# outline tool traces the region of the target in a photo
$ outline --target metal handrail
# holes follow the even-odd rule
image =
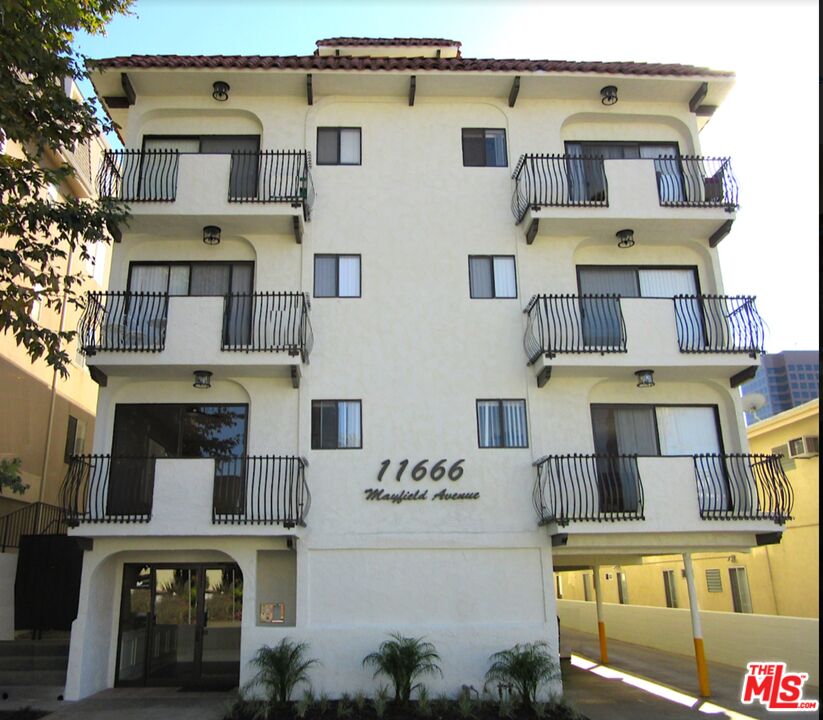
[[[242,203],[289,203],[294,207],[303,207],[304,220],[309,220],[314,198],[314,186],[310,171],[311,165],[311,154],[304,150],[267,150],[263,151],[234,151],[231,155],[228,201]]]
[[[755,306],[755,298],[748,296],[694,295],[678,295],[673,298],[674,304],[679,348],[682,353],[747,353],[753,358],[764,351],[765,340],[764,323]]]
[[[627,353],[627,342],[626,329],[619,296],[607,294],[601,295],[570,295],[537,295],[532,297],[524,311],[528,316],[527,326],[524,338],[524,347],[530,365],[542,355],[552,358],[558,353]]]
[[[224,300],[223,327],[221,349],[228,351],[279,351],[301,356],[303,362],[307,362],[313,345],[313,335],[309,317],[310,301],[307,293],[295,292],[259,292],[255,293],[236,293],[226,296]]]
[[[779,525],[790,519],[794,500],[793,490],[780,462],[780,454],[723,454],[713,453],[693,455],[700,517],[707,520],[772,520]]]
[[[0,517],[0,552],[4,552],[8,549],[20,547],[20,540],[22,536],[31,535],[64,535],[68,531],[62,510],[59,506],[41,502],[34,502]]]
[[[89,357],[99,351],[159,352],[165,348],[165,344],[169,297],[168,293],[140,293],[117,291],[88,293],[84,312],[78,326],[81,351]]]
[[[103,198],[111,198],[129,202],[145,201],[150,202],[170,202],[176,199],[180,151],[171,149],[143,150],[125,149],[106,151],[97,178],[99,195]]]
[[[84,523],[117,522],[123,523],[148,522],[151,518],[153,500],[155,457],[120,457],[107,455],[72,455],[69,469],[60,491],[60,503],[69,527]]]
[[[602,157],[586,156],[574,156],[566,154],[524,154],[519,159],[512,176],[515,181],[515,188],[512,200],[512,211],[518,225],[529,209],[539,209],[544,206],[563,207],[608,207],[608,184]]]
[[[738,207],[738,187],[737,180],[732,171],[730,158],[669,155],[653,159],[655,169],[660,205],[670,207],[723,207],[730,211]]]
[[[292,456],[243,456],[215,458],[215,465],[212,522],[216,524],[280,524],[287,528],[297,526],[305,526],[305,519],[311,503],[311,497],[305,475],[306,462],[303,458]]]
[[[571,454],[565,455],[545,456],[534,462],[537,474],[533,492],[533,503],[541,525],[553,521],[561,526],[573,521],[598,521],[644,520],[644,493],[636,455]]]

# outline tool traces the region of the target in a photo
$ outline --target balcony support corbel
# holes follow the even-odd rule
[[[709,238],[709,246],[714,249],[720,242],[723,239],[729,234],[734,221],[732,218],[724,222]]]
[[[528,245],[532,244],[535,238],[539,228],[539,218],[533,218],[525,234],[526,240]]]
[[[730,387],[735,388],[748,381],[754,378],[759,366],[755,365],[752,365],[737,373],[730,378]]]
[[[547,366],[542,368],[537,375],[537,384],[538,388],[542,388],[547,384],[551,377],[552,371],[552,366]]]
[[[293,223],[293,230],[295,239],[297,244],[302,244],[303,231],[298,217],[293,215],[292,219]]]
[[[410,83],[408,101],[409,107],[414,106],[415,99],[416,93],[416,76],[412,75],[410,79]]]
[[[300,382],[301,372],[299,367],[295,365],[291,365],[290,370],[291,380],[293,388],[298,389],[300,386]]]
[[[508,99],[508,107],[514,107],[518,96],[520,87],[521,78],[519,75],[514,77],[512,85]]]
[[[309,106],[313,105],[313,92],[312,75],[307,73],[306,80],[306,85],[307,103]]]
[[[101,370],[95,366],[90,365],[88,366],[89,370],[91,379],[97,384],[101,387],[107,387],[107,375]]]

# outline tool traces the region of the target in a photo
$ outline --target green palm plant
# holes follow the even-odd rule
[[[250,663],[257,669],[257,673],[248,684],[248,688],[260,685],[265,689],[270,702],[285,703],[289,701],[295,686],[302,682],[309,683],[308,669],[319,662],[315,659],[307,659],[308,642],[296,643],[284,638],[274,647],[266,646],[260,647]]]
[[[395,700],[405,704],[409,702],[412,690],[419,686],[414,681],[422,675],[439,673],[442,677],[442,672],[438,664],[440,658],[433,644],[426,641],[422,638],[404,637],[398,633],[392,633],[389,640],[384,641],[376,652],[371,653],[363,659],[363,666],[375,666],[374,678],[382,674],[389,678],[394,686]]]
[[[493,654],[489,660],[493,663],[486,674],[486,682],[496,681],[511,684],[524,705],[532,708],[539,688],[555,675],[557,667],[546,642],[540,641],[535,643],[517,644],[512,648]]]

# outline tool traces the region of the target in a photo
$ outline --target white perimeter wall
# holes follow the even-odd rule
[[[784,661],[792,671],[809,673],[809,683],[819,685],[819,619],[752,614],[700,611],[706,654],[709,661],[732,665],[741,669],[741,678],[747,663],[755,661]],[[694,651],[689,610],[603,603],[607,636],[618,640],[686,655],[693,655]],[[557,600],[557,610],[560,617],[561,631],[565,627],[593,633],[597,630],[596,607],[594,602]]]

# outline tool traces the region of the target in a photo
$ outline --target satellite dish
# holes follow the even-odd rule
[[[755,420],[759,421],[760,419],[757,415],[757,411],[763,407],[766,403],[766,398],[762,393],[752,392],[742,396],[742,406],[744,411],[753,415]]]

